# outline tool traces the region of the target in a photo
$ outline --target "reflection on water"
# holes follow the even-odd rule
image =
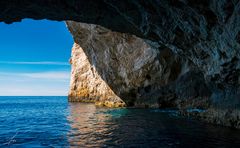
[[[96,108],[93,104],[69,103],[70,113],[68,119],[71,125],[71,129],[68,134],[68,138],[70,146],[91,147],[187,147],[240,147],[240,131],[232,130],[227,128],[219,127],[187,119],[181,118],[176,116],[176,112],[172,111],[165,111],[149,109],[120,109]]]
[[[70,114],[68,118],[68,119],[71,125],[71,130],[68,136],[69,138],[69,142],[71,146],[79,146],[86,147],[84,146],[93,147],[106,146],[106,144],[109,140],[113,144],[118,144],[114,142],[116,141],[112,141],[113,132],[117,127],[118,125],[113,122],[114,118],[118,118],[125,114],[127,110],[125,109],[115,109],[115,110],[103,108],[96,108],[93,104],[77,103],[71,103],[69,104],[70,108]]]
[[[68,103],[66,97],[0,97],[0,147],[68,147],[155,147],[240,147],[240,130],[235,130],[207,124],[178,117],[175,111],[158,110],[150,109],[120,109],[96,108],[94,104]]]

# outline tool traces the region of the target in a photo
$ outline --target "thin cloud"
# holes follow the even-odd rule
[[[44,72],[28,73],[10,73],[0,72],[0,78],[8,77],[9,78],[27,78],[38,79],[42,79],[59,80],[69,80],[70,78],[70,72],[66,71],[56,71],[58,72],[52,71],[47,71],[49,72]]]
[[[66,71],[47,71],[45,72],[35,72],[37,73],[31,72],[20,73],[8,72],[0,72],[0,96],[9,96],[11,95],[16,96],[20,95],[21,96],[28,96],[26,95],[35,96],[44,95],[48,96],[53,95],[55,96],[60,95],[64,95],[66,96],[68,91],[70,78],[70,72]]]
[[[24,61],[20,62],[12,61],[0,61],[0,64],[7,64],[22,65],[56,65],[67,66],[70,64],[66,62],[60,62],[46,61],[32,62]]]
[[[20,75],[33,78],[44,79],[69,79],[70,77],[70,72],[66,72],[65,71],[61,72],[47,72],[31,73],[23,73]]]

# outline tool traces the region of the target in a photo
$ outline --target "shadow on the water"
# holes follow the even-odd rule
[[[68,117],[71,127],[68,136],[68,141],[71,146],[105,147],[113,146],[128,147],[194,147],[240,147],[240,131],[222,127],[215,126],[200,122],[176,116],[178,115],[173,111],[166,111],[150,109],[120,109],[98,108],[92,104],[74,103],[69,103],[70,109],[70,114]]]

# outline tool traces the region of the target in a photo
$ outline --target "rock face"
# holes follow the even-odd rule
[[[133,35],[113,32],[103,27],[95,25],[91,25],[69,21],[68,20],[67,24],[70,31],[73,35],[75,42],[72,52],[72,78],[70,96],[70,100],[74,100],[74,98],[80,101],[85,101],[85,98],[93,98],[94,101],[103,100],[108,100],[109,97],[115,100],[119,100],[114,98],[122,98],[127,104],[129,106],[135,105],[136,102],[140,102],[143,97],[141,97],[146,91],[150,93],[152,89],[151,86],[155,84],[164,85],[174,80],[181,73],[181,67],[179,58],[175,57],[171,51],[167,48],[162,51],[163,55],[161,56],[158,49],[160,46],[156,43],[146,40],[141,39]],[[152,105],[158,105],[158,102],[152,101]],[[81,96],[86,94],[92,97],[87,96],[81,97]],[[174,75],[172,71],[177,72]],[[148,104],[147,102],[143,102],[141,103]],[[144,93],[140,93],[143,89]],[[106,85],[110,85],[107,88]],[[95,93],[93,93],[96,88]]]
[[[71,81],[69,95],[69,101],[74,102],[95,102],[99,104],[100,103],[103,105],[110,107],[124,107],[125,103],[114,93],[108,85],[101,77],[96,70],[94,65],[91,64],[88,58],[82,48],[76,43],[73,45],[72,52],[72,57],[70,61],[72,65]]]
[[[122,99],[128,106],[165,107],[194,108],[207,109],[207,111],[197,114],[200,118],[205,119],[210,122],[236,127],[240,127],[240,117],[239,113],[240,103],[240,0],[150,0],[146,1],[142,0],[71,0],[63,1],[52,0],[38,1],[24,0],[24,2],[16,0],[7,1],[0,0],[0,20],[9,23],[20,20],[28,17],[36,19],[69,20],[100,25],[105,27],[68,22],[68,26],[73,35],[75,41],[74,50],[82,55],[83,51],[88,60],[85,60],[86,73],[88,73],[86,78],[91,78],[91,82],[97,82],[104,91],[100,92],[97,90],[96,94],[103,96],[107,93],[114,100]],[[89,91],[97,85],[93,84],[89,85],[84,76],[84,67],[79,66],[78,58],[73,56],[73,75],[81,74],[80,79],[86,82],[81,82],[77,80],[77,75],[71,82],[85,83]],[[70,94],[71,98],[78,96],[83,99],[85,96],[78,95],[79,93],[84,94],[83,86],[76,85],[72,85]],[[99,97],[98,100],[102,99],[105,97]],[[89,98],[97,98],[93,96]]]
[[[69,101],[92,102],[111,107],[125,106],[124,101],[127,106],[163,108],[176,108],[181,109],[184,115],[193,115],[207,121],[229,126],[238,127],[240,124],[238,107],[227,107],[225,102],[221,102],[220,100],[216,103],[215,93],[222,93],[228,90],[216,91],[217,84],[213,83],[212,79],[208,79],[202,68],[191,60],[175,52],[170,48],[164,45],[146,39],[142,39],[133,35],[115,32],[100,26],[91,24],[78,23],[73,21],[67,21],[67,25],[74,38],[75,43],[72,50],[72,56],[71,60],[72,66],[72,72],[71,87],[69,95]],[[196,108],[205,110],[203,112],[188,112],[187,110]],[[229,101],[228,105],[237,105],[237,103]],[[231,93],[233,96],[238,94]],[[229,97],[228,99],[233,99]]]
[[[188,106],[191,107],[193,106],[206,107],[206,98],[211,94],[205,83],[203,75],[189,60],[180,57],[168,48],[160,45],[156,42],[139,38],[133,35],[115,32],[100,26],[80,23],[68,21],[67,24],[70,31],[73,35],[75,43],[73,48],[71,61],[72,65],[72,75],[71,88],[69,96],[71,101],[86,101],[90,102],[95,101],[101,102],[105,100],[116,102],[121,98],[128,106],[149,107],[179,107],[179,108]]]

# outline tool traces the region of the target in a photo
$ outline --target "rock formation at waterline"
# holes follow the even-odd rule
[[[104,105],[110,107],[115,107],[128,106],[143,107],[166,108],[176,108],[181,109],[183,114],[188,115],[194,115],[207,121],[232,126],[239,127],[239,114],[236,108],[227,109],[221,104],[222,110],[213,101],[212,95],[215,93],[208,80],[204,78],[204,73],[190,60],[182,57],[175,53],[169,48],[158,43],[131,35],[123,33],[114,32],[101,26],[68,21],[67,25],[74,38],[75,42],[72,51],[72,59],[71,57],[72,70],[71,87],[69,97],[69,101],[88,102],[94,102],[99,105]],[[188,110],[194,108],[207,111],[201,112],[187,112]],[[227,118],[230,120],[225,120]]]
[[[94,65],[91,64],[89,60],[84,51],[76,42],[73,46],[72,51],[72,56],[70,61],[72,65],[71,81],[69,95],[69,101],[74,102],[93,102],[104,105],[110,107],[124,107],[125,103],[114,93],[108,85],[97,72]]]
[[[208,121],[235,127],[240,127],[240,118],[239,114],[240,100],[240,6],[240,0],[151,0],[147,1],[141,0],[87,0],[78,0],[58,1],[54,0],[38,1],[25,0],[24,2],[16,0],[8,1],[0,0],[0,20],[9,23],[20,20],[27,17],[36,19],[69,20],[100,25],[105,27],[68,22],[68,26],[73,35],[75,42],[74,49],[86,57],[88,64],[86,71],[90,72],[88,76],[90,79],[93,75],[95,81],[101,81],[101,87],[104,88],[104,92],[96,92],[96,94],[102,94],[98,97],[92,96],[94,98],[103,99],[105,94],[111,94],[108,100],[119,100],[120,98],[128,105],[155,107],[177,107],[182,109],[191,108],[207,109],[207,111],[196,114],[201,118]],[[77,90],[84,93],[83,86],[72,85],[70,94],[73,101],[73,96],[77,96]],[[77,62],[73,55],[72,61],[74,66],[78,67]],[[77,82],[77,77],[71,82]],[[73,74],[79,73],[78,72],[73,70]],[[92,84],[91,88],[98,85]],[[97,77],[92,74],[96,73]]]
[[[153,107],[173,107],[177,104],[177,98],[185,100],[185,99],[194,100],[198,103],[199,106],[205,106],[205,103],[201,104],[201,98],[206,98],[210,94],[204,82],[204,78],[189,60],[181,58],[175,54],[168,48],[150,40],[145,40],[132,35],[110,31],[110,30],[100,26],[73,22],[68,20],[67,24],[70,31],[73,35],[75,43],[73,48],[71,61],[72,65],[72,77],[70,93],[70,100],[88,102],[103,100],[119,100],[120,97],[128,106]],[[188,93],[183,90],[188,88]],[[199,99],[200,101],[195,100],[195,99]]]

